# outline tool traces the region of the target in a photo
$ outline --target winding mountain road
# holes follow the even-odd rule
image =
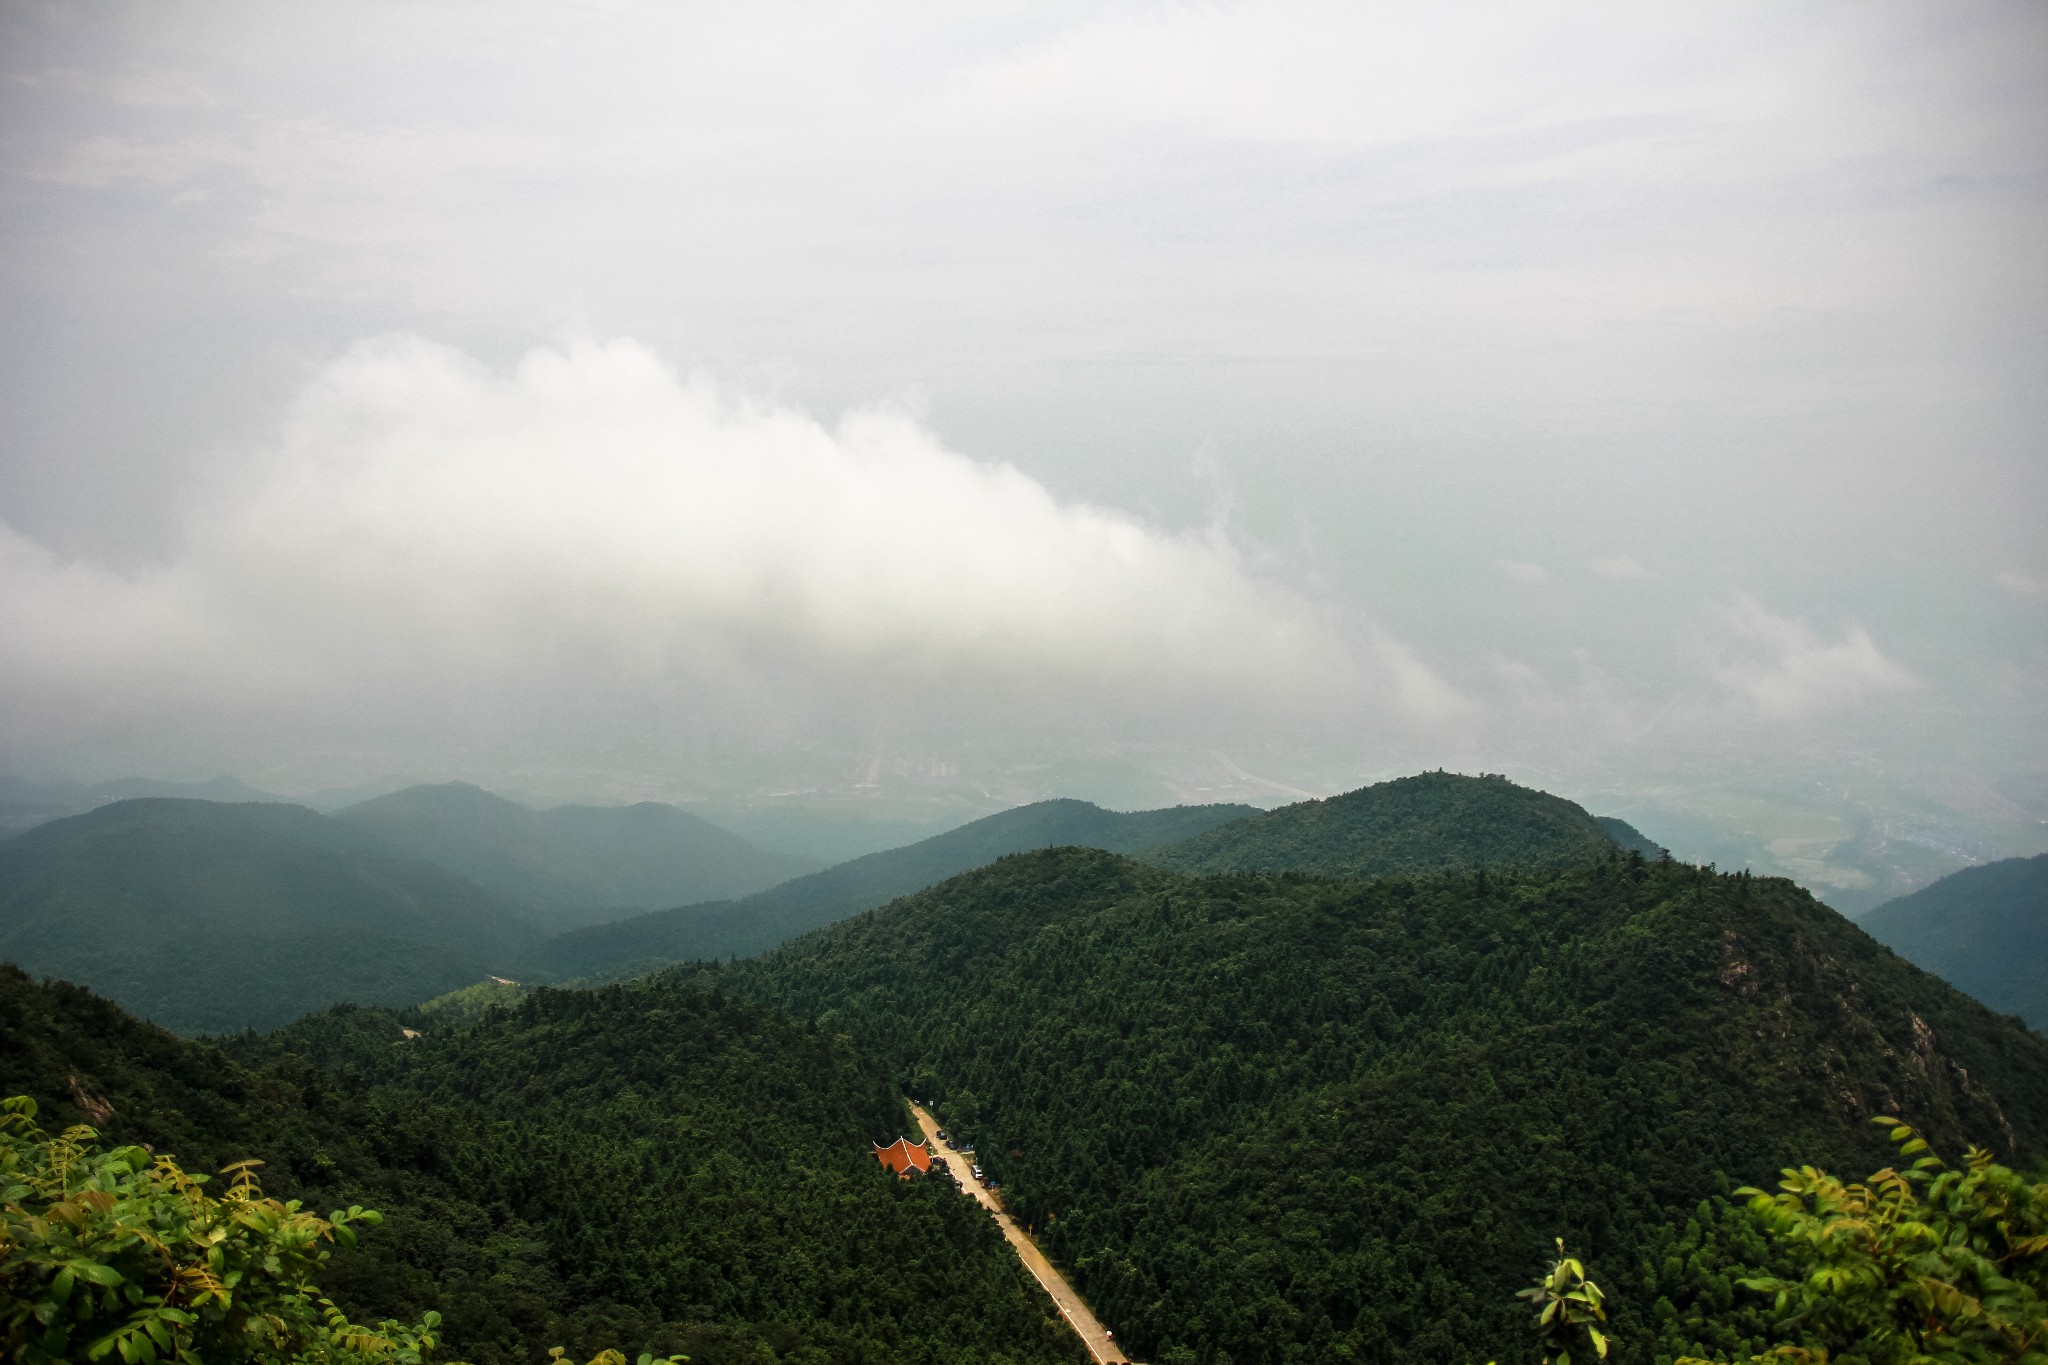
[[[990,1211],[1022,1262],[1044,1288],[1099,1365],[1128,1365],[1128,1358],[1117,1347],[1112,1338],[1064,1276],[1046,1258],[1025,1231],[1003,1210],[1000,1199],[973,1179],[971,1161],[939,1139],[937,1122],[926,1110],[912,1101],[908,1104],[931,1150],[947,1164],[962,1188]]]

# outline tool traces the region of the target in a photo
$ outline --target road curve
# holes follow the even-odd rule
[[[1063,1275],[1050,1263],[1023,1229],[1004,1211],[999,1198],[972,1179],[972,1163],[960,1153],[939,1140],[937,1122],[925,1109],[913,1102],[907,1102],[931,1150],[945,1162],[963,1188],[989,1210],[1025,1266],[1049,1294],[1067,1322],[1084,1343],[1097,1365],[1126,1365],[1128,1358],[1119,1350],[1110,1335]]]

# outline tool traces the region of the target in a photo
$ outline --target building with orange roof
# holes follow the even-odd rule
[[[907,1179],[914,1173],[929,1172],[932,1158],[923,1144],[911,1144],[900,1135],[896,1142],[886,1147],[879,1144],[874,1145],[876,1155],[882,1165],[896,1173],[899,1179]]]

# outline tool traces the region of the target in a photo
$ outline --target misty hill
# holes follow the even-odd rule
[[[623,807],[566,806],[537,811],[463,782],[416,786],[342,809],[331,817],[379,839],[388,846],[461,875],[517,907],[536,924],[555,931],[612,920],[650,909],[736,897],[767,888],[814,869],[800,860],[769,852],[674,806],[650,802]]]
[[[1803,1160],[1861,1174],[1892,1160],[1869,1115],[1897,1110],[1953,1156],[1971,1138],[2021,1161],[2048,1153],[2048,1043],[1893,955],[1792,884],[1614,855],[1559,872],[1337,882],[1299,876],[1192,879],[1091,850],[1024,853],[719,971],[721,979],[884,1055],[911,1093],[931,1096],[947,1126],[978,1140],[979,1158],[1136,1359],[1480,1361],[1527,1329],[1527,1310],[1513,1298],[1560,1234],[1609,1294],[1620,1360],[1730,1349],[1747,1309],[1696,1265],[1736,1234],[1728,1192]]]
[[[0,844],[0,956],[30,971],[86,984],[137,1013],[183,1034],[273,1026],[337,1001],[409,1004],[476,981],[539,935],[482,889],[450,872],[391,851],[353,829],[298,806],[144,797],[47,823]]]
[[[595,993],[544,992],[459,1032],[441,1029],[433,1016],[346,1007],[310,1017],[280,1034],[221,1048],[174,1039],[76,986],[44,986],[0,965],[0,1095],[31,1094],[48,1129],[89,1121],[111,1142],[147,1142],[203,1171],[253,1155],[268,1192],[326,1208],[361,1203],[387,1215],[326,1267],[319,1284],[360,1322],[436,1309],[445,1317],[446,1356],[485,1365],[528,1365],[557,1343],[580,1361],[605,1348],[687,1354],[704,1365],[829,1361],[1083,1365],[1085,1356],[979,1208],[939,1181],[899,1183],[878,1167],[869,1142],[894,1138],[908,1120],[886,1076],[837,1039],[746,1000],[682,985]]]
[[[2035,1028],[2048,1033],[2048,855],[2004,860],[1955,872],[1916,892],[1885,902],[1857,922],[1862,929],[1922,968],[1941,977],[1995,1009],[2023,1017]]]
[[[1146,861],[1191,875],[1293,871],[1364,879],[1499,867],[1556,869],[1613,854],[1617,842],[1602,825],[1575,803],[1492,776],[1470,777],[1436,771],[1381,783],[1338,796],[1285,806],[1144,854]]]
[[[1668,856],[1668,849],[1645,836],[1628,822],[1617,817],[1599,816],[1593,819],[1621,851],[1638,853],[1647,858],[1655,859]]]
[[[1186,806],[1127,813],[1108,811],[1083,800],[1057,799],[1016,807],[902,848],[870,854],[729,904],[686,906],[561,935],[534,949],[525,969],[557,980],[651,969],[665,962],[752,955],[820,926],[1026,849],[1071,845],[1124,853],[1183,840],[1197,833],[1260,814],[1255,807],[1233,804]]]
[[[93,783],[33,783],[0,776],[0,837],[117,801],[146,797],[177,797],[226,802],[276,802],[284,799],[225,776],[203,781],[175,782],[141,778],[122,778]]]

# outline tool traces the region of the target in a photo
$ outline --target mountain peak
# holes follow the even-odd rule
[[[1555,869],[1614,853],[1617,843],[1587,811],[1566,799],[1517,784],[1498,774],[1472,776],[1432,771],[1379,783],[1328,798],[1301,802],[1230,824],[1145,854],[1149,861],[1186,873],[1209,874],[1290,871],[1363,878],[1461,871],[1486,867]]]

